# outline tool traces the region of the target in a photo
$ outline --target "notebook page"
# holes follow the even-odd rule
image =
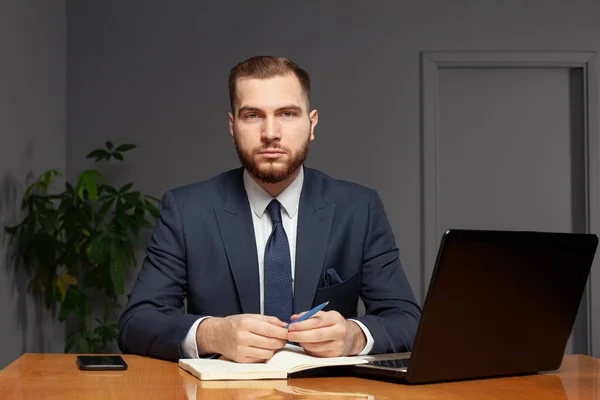
[[[328,358],[316,357],[306,354],[302,348],[298,346],[287,344],[283,349],[275,353],[271,359],[266,362],[267,365],[276,367],[278,369],[286,371],[290,373],[302,371],[308,369],[327,366],[348,365],[355,365],[369,362],[359,357],[334,357]]]

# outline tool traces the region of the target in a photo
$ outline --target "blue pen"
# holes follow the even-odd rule
[[[290,327],[288,326],[294,323],[303,321],[311,317],[326,306],[330,302],[328,301],[326,302],[321,304],[315,307],[309,311],[307,312],[297,319],[289,324],[284,327],[286,328]]]

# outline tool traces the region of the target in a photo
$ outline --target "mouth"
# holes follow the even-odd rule
[[[264,157],[269,158],[277,158],[281,156],[286,154],[284,151],[275,149],[271,149],[269,150],[265,150],[258,152],[258,154]]]
[[[276,159],[284,156],[285,154],[286,153],[278,152],[264,152],[259,154],[261,155],[261,156],[268,159]]]

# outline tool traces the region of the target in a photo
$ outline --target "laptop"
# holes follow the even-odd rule
[[[370,363],[352,367],[356,376],[416,384],[530,374],[559,369],[577,314],[598,244],[598,235],[587,234],[516,231],[449,230],[443,235],[413,348],[411,353],[372,356]]]

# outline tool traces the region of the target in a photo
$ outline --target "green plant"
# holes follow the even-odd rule
[[[18,225],[4,227],[9,236],[16,268],[25,268],[30,274],[29,289],[34,295],[43,297],[45,307],[62,321],[72,317],[77,325],[65,338],[65,352],[72,350],[82,353],[101,353],[117,338],[117,312],[120,308],[117,296],[124,295],[124,269],[136,265],[134,250],[141,230],[153,227],[149,218],[158,218],[157,198],[142,193],[133,189],[133,182],[119,188],[109,185],[101,172],[95,169],[83,170],[73,186],[66,181],[64,190],[52,193],[51,188],[55,178],[62,175],[54,169],[45,172],[25,190],[21,205],[24,217]],[[135,144],[124,144],[116,147],[108,140],[103,148],[95,150],[85,156],[98,162],[111,160],[124,161],[123,153],[136,148]]]

